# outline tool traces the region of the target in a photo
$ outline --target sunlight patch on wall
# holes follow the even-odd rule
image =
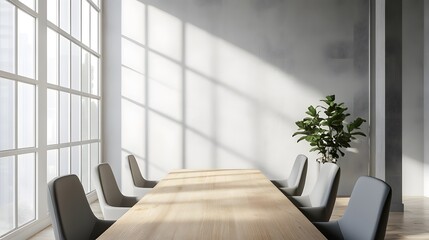
[[[141,46],[127,39],[123,38],[122,39],[122,65],[127,67],[139,73],[144,74],[145,74],[145,52],[144,47]]]
[[[146,5],[136,0],[123,0],[122,3],[122,35],[139,43],[145,45],[145,11]]]
[[[197,131],[209,137],[213,138],[215,129],[215,109],[216,105],[215,100],[216,83],[209,80],[191,71],[187,70],[186,73],[186,94],[185,98],[187,111],[186,120],[187,125],[190,126]]]
[[[180,65],[166,58],[154,53],[149,53],[149,103],[151,108],[180,121],[182,118],[182,69]]]
[[[145,129],[145,112],[143,108],[139,105],[126,100],[122,98],[122,112],[121,116],[122,128],[122,148],[134,153],[135,154],[141,156],[145,156],[145,151],[144,147],[146,130]]]
[[[149,117],[150,125],[148,132],[148,144],[149,150],[148,154],[149,164],[149,178],[158,179],[163,178],[170,170],[182,168],[182,130],[180,125],[173,121],[154,113],[150,113]]]
[[[163,11],[149,5],[148,28],[148,34],[149,44],[150,48],[163,54],[175,60],[180,61],[182,56],[182,25],[181,21],[177,18]]]
[[[142,105],[146,104],[145,103],[145,77],[144,75],[126,67],[122,67],[122,71],[121,92],[123,97],[130,100]]]

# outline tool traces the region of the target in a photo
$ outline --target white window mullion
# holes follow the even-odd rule
[[[13,186],[14,192],[14,207],[13,205],[14,211],[14,228],[16,229],[18,226],[18,163],[18,158],[17,160],[18,155],[14,155],[14,159],[13,163],[14,169],[14,188]]]
[[[19,8],[15,7],[15,11],[14,15],[15,19],[14,30],[15,41],[14,45],[15,43],[14,62],[14,74],[18,75],[18,9]]]
[[[97,12],[100,12],[100,7],[99,7],[94,3],[90,0],[86,0]],[[84,1],[86,1],[84,0],[82,0]]]
[[[16,6],[16,8],[22,9],[21,10],[35,18],[39,18],[39,13],[35,11],[26,5],[17,0],[7,0],[11,3]]]
[[[16,155],[21,155],[31,153],[33,153],[37,151],[37,148],[20,148],[22,149],[17,149],[2,151],[0,153],[0,158],[8,157]]]
[[[82,48],[87,51],[96,56],[100,58],[101,57],[100,54],[90,48],[90,46],[87,46],[80,41],[57,26],[49,22],[47,24],[49,28],[50,28],[60,34],[64,37]]]

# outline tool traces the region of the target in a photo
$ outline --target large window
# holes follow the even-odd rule
[[[57,176],[73,173],[79,176],[87,194],[93,189],[91,182],[90,169],[99,162],[100,138],[100,53],[99,48],[100,4],[98,0],[0,0],[0,238],[26,226],[46,216],[46,212],[39,211],[46,208],[46,196],[39,195],[40,187],[46,187],[46,182]],[[41,6],[46,7],[47,16],[42,16],[38,10]],[[40,49],[40,42],[46,40],[46,49]],[[41,32],[46,32],[46,36],[41,36]],[[40,56],[47,56],[42,60]],[[40,129],[40,125],[47,126]],[[42,51],[47,53],[39,55]]]
[[[100,99],[99,90],[99,66],[100,62],[99,45],[99,20],[100,9],[97,1],[77,0],[58,0],[47,6],[47,17],[48,21],[47,36],[47,123],[47,142],[48,146],[47,159],[47,182],[57,176],[67,174],[76,174],[81,180],[86,192],[92,191],[90,171],[99,160],[100,125],[99,120]]]

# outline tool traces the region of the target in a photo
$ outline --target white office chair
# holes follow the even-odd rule
[[[337,192],[339,183],[340,175],[340,169],[336,164],[332,163],[325,163],[321,166],[318,179],[312,191],[309,195],[303,196],[290,196],[289,198],[306,216],[310,221],[315,222],[324,222],[329,221],[334,207]]]
[[[48,205],[54,231],[55,239],[60,240],[76,240],[95,239],[98,237],[114,223],[114,221],[102,220],[98,219],[93,213],[86,198],[83,188],[77,176],[75,175],[66,175],[55,178],[48,183]]]
[[[94,186],[96,190],[98,198],[103,215],[106,220],[116,220],[124,214],[133,206],[138,202],[138,198],[134,197],[124,196],[120,191],[112,171],[110,165],[106,163],[103,163],[94,168],[93,177]]]
[[[329,239],[362,240],[380,240],[384,239],[388,220],[392,191],[389,185],[378,179],[366,176],[362,176],[357,181],[354,188],[347,208],[342,218],[336,221],[326,222],[315,222],[314,225]]]
[[[154,187],[156,186],[158,182],[154,181],[146,180],[142,175],[135,157],[134,155],[130,155],[126,158],[128,158],[129,167],[133,184],[133,191],[135,196],[142,197]]]
[[[287,195],[293,196],[297,196],[301,195],[304,188],[306,178],[307,170],[307,163],[308,159],[305,155],[299,154],[296,158],[292,169],[290,174],[288,178],[283,180],[271,180],[272,183],[279,188]]]

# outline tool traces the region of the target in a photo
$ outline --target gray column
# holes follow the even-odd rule
[[[402,0],[388,0],[385,6],[385,55],[385,127],[385,181],[389,183],[393,190],[391,206],[391,211],[403,211],[402,194]]]
[[[424,3],[424,44],[423,42],[424,48],[424,63],[423,67],[424,71],[424,120],[424,169],[424,196],[429,197],[429,147],[425,147],[429,145],[429,46],[427,43],[429,40],[429,0],[425,0]]]
[[[370,46],[370,109],[370,129],[371,158],[370,175],[380,179],[385,180],[385,0],[371,0],[370,27],[371,31]]]

